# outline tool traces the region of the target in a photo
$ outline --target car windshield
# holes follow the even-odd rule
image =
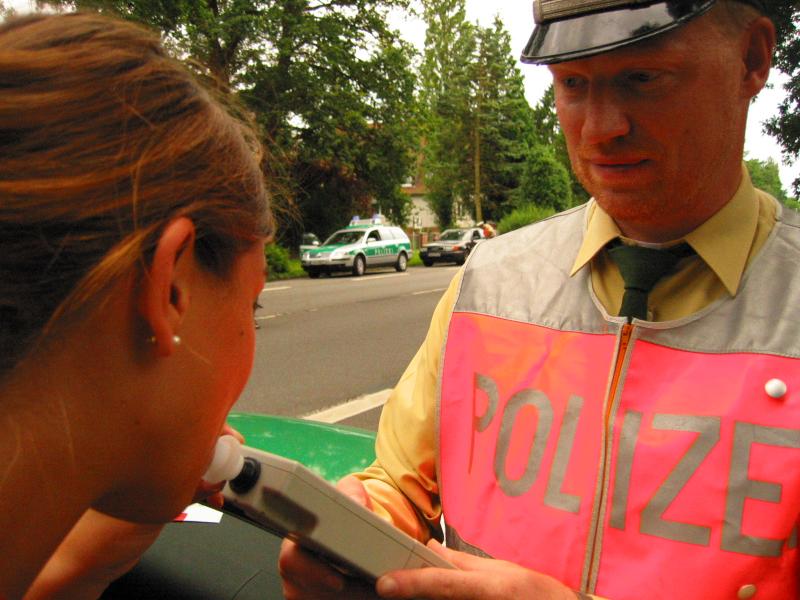
[[[451,241],[460,240],[463,234],[463,230],[451,229],[449,230],[445,230],[442,234],[439,239],[443,241]]]
[[[359,242],[363,236],[364,231],[338,231],[333,234],[325,241],[324,245],[338,245],[351,244]]]

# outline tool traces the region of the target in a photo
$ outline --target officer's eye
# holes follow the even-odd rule
[[[656,73],[648,71],[636,71],[628,74],[628,80],[633,83],[641,84],[645,84],[654,81],[658,77]]]
[[[561,79],[560,82],[563,87],[567,89],[573,90],[579,88],[583,83],[583,79],[579,77],[575,76],[568,76]]]

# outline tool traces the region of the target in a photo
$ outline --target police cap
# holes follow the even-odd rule
[[[521,56],[522,62],[537,64],[551,64],[586,57],[616,49],[671,30],[709,10],[717,0],[673,0],[665,1],[643,0],[534,0],[533,5],[536,26]],[[738,0],[764,11],[763,3],[758,0]]]

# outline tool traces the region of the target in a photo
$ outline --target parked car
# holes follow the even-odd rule
[[[176,522],[167,525],[133,570],[112,584],[101,597],[106,600],[140,600],[144,598],[168,598],[173,600],[222,599],[251,600],[283,597],[277,562],[281,539],[226,508],[218,523]],[[299,461],[332,483],[349,473],[365,469],[374,459],[374,432],[305,420],[233,412],[227,421],[245,436],[246,445]]]
[[[410,239],[400,227],[370,224],[356,224],[334,232],[321,246],[307,249],[301,255],[301,267],[313,278],[319,277],[321,273],[329,273],[337,271],[351,271],[354,276],[362,276],[367,268],[382,266],[393,266],[399,272],[406,271],[408,260],[412,253]]]
[[[437,241],[426,244],[420,249],[420,258],[427,268],[437,262],[453,262],[459,265],[463,265],[472,248],[485,237],[481,228],[473,227],[474,228],[448,229],[443,232]]]

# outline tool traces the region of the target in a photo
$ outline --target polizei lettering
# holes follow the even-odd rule
[[[722,443],[723,418],[715,416],[669,414],[646,414],[626,409],[614,435],[617,439],[613,478],[608,505],[610,527],[624,531],[630,527],[631,515],[628,496],[638,483],[632,480],[634,458],[642,442],[641,432],[644,425],[654,432],[685,432],[693,436],[691,443],[670,456],[671,464],[653,465],[666,470],[664,479],[638,514],[639,532],[665,539],[708,547],[713,539],[718,539],[722,550],[753,556],[779,557],[787,543],[793,548],[796,544],[796,529],[789,539],[772,539],[743,533],[743,522],[749,501],[778,504],[782,501],[783,484],[773,481],[763,481],[751,476],[753,454],[766,450],[800,450],[800,430],[768,426],[738,421],[727,424],[733,429],[732,442]],[[486,394],[485,410],[474,418],[474,435],[486,435],[490,425],[499,423],[493,464],[496,484],[507,497],[517,497],[526,494],[540,478],[547,478],[543,503],[551,508],[578,514],[582,504],[593,500],[564,492],[564,484],[575,446],[576,433],[584,408],[584,400],[577,395],[570,396],[564,407],[556,407],[544,391],[524,388],[502,403],[496,382],[481,373],[474,376],[475,389]],[[722,502],[720,523],[692,524],[668,518],[667,513],[714,451],[728,452],[727,471],[704,469],[703,477],[713,476],[712,489],[724,492],[714,494],[703,500]],[[521,444],[511,444],[521,411],[526,408],[534,410],[537,417],[521,472],[510,475],[507,467],[512,446],[518,450]],[[556,445],[549,465],[544,463],[545,451],[552,444]],[[713,538],[713,527],[721,527],[721,534]],[[556,418],[556,408],[564,413]]]

